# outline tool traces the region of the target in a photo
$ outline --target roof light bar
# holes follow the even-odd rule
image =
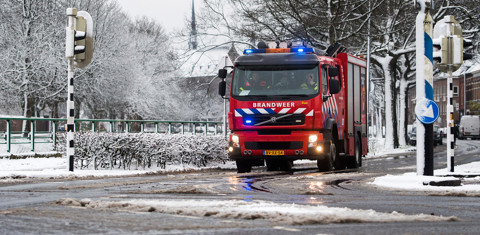
[[[244,52],[245,55],[257,53],[314,53],[314,49],[312,48],[279,48],[271,49],[269,48],[265,49],[261,48],[263,49],[245,49]]]

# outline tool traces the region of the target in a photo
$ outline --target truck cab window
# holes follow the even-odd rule
[[[322,93],[323,95],[327,95],[328,93],[328,76],[327,72],[328,66],[324,65],[323,67],[322,65],[321,75],[322,73]]]

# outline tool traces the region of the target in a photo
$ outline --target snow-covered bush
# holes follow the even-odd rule
[[[126,169],[148,168],[154,166],[165,168],[166,165],[174,165],[189,164],[197,166],[205,166],[209,163],[216,162],[225,162],[227,159],[226,148],[227,144],[223,136],[199,136],[167,134],[139,133],[104,133],[84,132],[75,134],[75,168],[109,169],[115,168]],[[60,134],[57,146],[58,151],[64,152],[66,148],[65,139],[65,134]]]

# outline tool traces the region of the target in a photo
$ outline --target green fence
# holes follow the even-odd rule
[[[122,120],[100,119],[75,119],[75,131],[111,132],[136,133],[172,133],[200,135],[216,135],[222,133],[222,122],[200,121],[179,121],[157,120]],[[53,151],[56,151],[57,136],[57,132],[64,132],[67,119],[51,118],[32,118],[10,117],[0,117],[0,122],[6,122],[6,130],[0,130],[0,144],[7,144],[7,152],[11,152],[11,144],[30,144],[32,153],[35,151],[35,144],[46,143],[53,143]],[[30,132],[19,132],[11,131],[13,121],[30,121]],[[49,122],[48,127],[49,131],[36,131],[36,122]]]

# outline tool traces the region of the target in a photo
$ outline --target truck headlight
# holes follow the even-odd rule
[[[239,140],[239,136],[236,135],[232,135],[232,142],[234,147],[240,147]]]
[[[309,142],[308,146],[311,147],[315,146],[317,145],[318,135],[314,134],[315,135],[310,135],[309,138]]]

